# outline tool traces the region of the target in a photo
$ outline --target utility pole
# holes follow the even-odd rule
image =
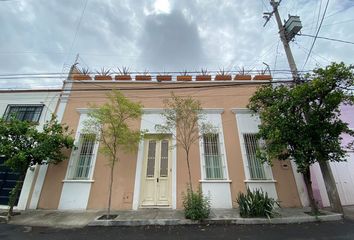
[[[277,23],[280,37],[283,44],[293,78],[295,84],[300,84],[300,77],[290,48],[289,43],[296,35],[300,31],[302,27],[300,19],[298,16],[291,16],[290,14],[288,20],[283,24],[281,20],[278,8],[282,0],[277,1],[273,0],[270,0],[270,3],[274,11],[270,12],[264,13],[266,21],[264,27],[268,22],[274,13]],[[329,200],[333,211],[343,213],[343,210],[338,192],[333,174],[330,166],[328,162],[319,162],[319,164],[322,174]],[[305,121],[307,118],[307,114],[304,114]]]
[[[273,0],[271,0],[270,3],[273,8],[273,11],[269,13],[263,13],[265,14],[264,18],[266,19],[264,26],[266,25],[272,16],[274,14],[278,26],[280,38],[283,44],[284,48],[287,58],[288,62],[292,75],[293,79],[295,83],[299,83],[300,81],[300,77],[298,73],[297,67],[289,44],[290,40],[296,35],[291,32],[290,31],[287,35],[287,32],[283,24],[278,11],[278,7],[281,1],[277,2]],[[300,28],[292,29],[290,30],[294,31],[294,30],[298,32],[301,28],[301,22],[300,24]]]

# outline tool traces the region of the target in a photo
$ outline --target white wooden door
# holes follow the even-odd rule
[[[144,167],[142,172],[142,176],[141,207],[166,207],[170,206],[171,192],[171,161],[170,140],[166,138],[161,140],[153,139],[145,139],[144,148]]]

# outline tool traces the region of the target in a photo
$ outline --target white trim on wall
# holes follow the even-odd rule
[[[200,138],[199,143],[201,179],[199,181],[202,187],[202,191],[210,197],[211,208],[232,208],[232,202],[231,191],[230,187],[231,181],[229,178],[228,162],[227,157],[225,144],[225,140],[223,132],[222,116],[221,115],[225,110],[221,108],[215,108],[213,109],[203,109],[203,113],[207,116],[198,124],[205,123],[209,123],[213,125],[217,130],[218,135],[219,139],[219,143],[220,153],[222,157],[223,173],[223,179],[211,179],[213,180],[206,179],[205,172],[205,166],[204,151],[203,140],[204,139]]]
[[[82,210],[87,208],[91,187],[93,182],[93,177],[98,151],[99,146],[99,142],[97,140],[94,146],[90,169],[88,175],[88,179],[81,180],[74,180],[68,178],[72,173],[73,169],[72,167],[77,159],[77,154],[81,154],[76,149],[72,150],[67,169],[65,178],[63,181],[63,186],[60,198],[58,209],[63,210]],[[77,109],[78,112],[81,113],[80,116],[74,142],[76,147],[79,143],[81,133],[84,127],[84,123],[88,118],[88,114],[89,109]]]
[[[148,134],[154,134],[158,133],[154,127],[158,124],[163,124],[164,120],[161,114],[163,111],[163,109],[157,108],[143,108],[143,114],[141,118],[141,124],[140,129],[147,131]],[[141,181],[143,165],[144,157],[144,139],[139,144],[136,167],[134,188],[132,209],[137,210],[140,205]],[[177,201],[176,202],[177,196],[177,152],[175,147],[173,147],[172,152],[172,157],[171,161],[172,165],[171,188],[172,186],[171,192],[172,190],[171,197],[171,205],[172,209],[176,209]],[[172,144],[175,146],[176,144],[176,139],[172,138]],[[173,132],[175,135],[175,128]]]
[[[276,181],[274,179],[271,166],[268,164],[264,164],[265,177],[268,179],[260,180],[251,179],[249,169],[249,165],[245,148],[244,137],[243,139],[243,134],[248,133],[258,133],[259,129],[258,126],[260,123],[260,119],[258,115],[248,109],[242,108],[236,108],[231,110],[235,115],[238,132],[238,134],[241,150],[242,160],[244,168],[244,171],[246,179],[244,181],[249,189],[253,190],[261,188],[268,193],[269,196],[275,199],[279,199],[278,198],[275,186]]]

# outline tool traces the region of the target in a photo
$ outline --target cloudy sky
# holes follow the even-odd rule
[[[288,69],[285,55],[279,39],[277,27],[273,18],[264,28],[262,14],[271,9],[268,0],[0,0],[0,88],[49,87],[59,87],[63,78],[57,77],[31,79],[29,74],[24,78],[11,74],[56,73],[65,75],[79,52],[79,65],[93,72],[103,67],[115,69],[122,66],[127,66],[134,71],[143,71],[147,69],[151,72],[178,71],[187,70],[192,71],[206,68],[211,71],[222,68],[235,71],[243,67],[247,69],[260,69],[264,67],[263,61],[270,65],[271,69]],[[299,35],[291,45],[298,68],[307,70],[319,66],[324,66],[334,61],[354,62],[354,45],[318,39],[307,65],[303,66],[313,39]],[[354,41],[354,0],[330,0],[319,36]],[[290,14],[300,16],[304,27],[301,33],[314,35],[325,7],[327,0],[283,0],[279,9],[283,20]]]

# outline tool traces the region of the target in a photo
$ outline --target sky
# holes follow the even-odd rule
[[[79,53],[78,64],[79,68],[87,68],[92,72],[98,71],[103,67],[116,71],[118,67],[127,66],[133,71],[167,72],[198,71],[203,67],[213,72],[222,69],[229,71],[237,71],[243,68],[247,70],[259,70],[265,68],[265,62],[273,70],[289,70],[282,44],[279,40],[278,29],[273,17],[264,28],[263,12],[270,11],[271,7],[268,0],[54,0],[0,0],[0,88],[51,88],[60,87],[76,57]],[[305,60],[314,38],[298,36],[290,44],[299,70],[307,70],[328,65],[334,61],[342,61],[349,64],[354,62],[354,45],[325,40],[317,39],[308,63],[304,66]],[[330,0],[322,25],[318,36],[354,41],[354,0]],[[301,33],[315,35],[319,25],[327,0],[283,0],[279,8],[282,20],[287,19],[289,14],[300,16],[303,26]],[[57,73],[48,77],[30,77],[34,73]]]

